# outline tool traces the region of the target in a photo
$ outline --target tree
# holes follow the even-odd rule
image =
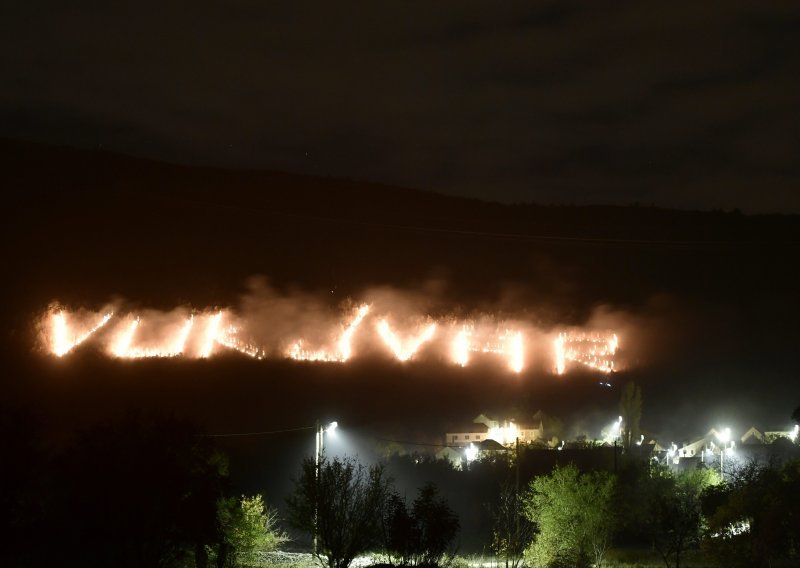
[[[227,481],[227,460],[215,450],[210,439],[199,435],[195,428],[182,421],[150,415],[134,413],[114,422],[97,426],[80,434],[74,447],[59,460],[53,469],[58,472],[58,493],[49,511],[52,558],[49,563],[73,563],[80,559],[81,566],[137,566],[167,566],[189,561],[193,555],[196,566],[207,566],[206,547],[218,543],[217,502]]]
[[[746,464],[734,475],[729,483],[708,494],[705,500],[705,511],[708,517],[708,529],[703,544],[704,550],[721,566],[739,567],[778,566],[800,566],[800,531],[798,515],[800,508],[800,462],[793,461],[786,464],[780,469],[762,466],[754,463]]]
[[[534,531],[533,523],[524,515],[524,502],[522,496],[515,488],[508,484],[504,484],[501,488],[498,503],[493,512],[492,548],[498,556],[504,559],[506,568],[517,568],[522,558],[525,549],[533,539]]]
[[[418,528],[419,538],[419,565],[434,566],[438,564],[448,551],[459,529],[459,521],[444,498],[440,497],[435,486],[429,483],[419,490],[419,494],[413,503],[411,516]]]
[[[347,568],[356,556],[380,544],[383,506],[386,502],[389,490],[383,467],[378,465],[368,468],[352,458],[335,458],[331,461],[323,457],[317,467],[313,458],[307,458],[302,464],[299,478],[295,482],[293,493],[287,500],[289,524],[317,538],[317,546],[314,553],[318,560],[330,568]]]
[[[557,467],[549,476],[541,476],[533,480],[525,500],[525,512],[529,519],[536,524],[538,533],[532,545],[525,550],[525,558],[532,566],[555,566],[563,564],[586,567],[591,561],[600,568],[609,545],[616,525],[616,519],[612,509],[615,481],[614,477],[604,471],[580,474],[574,464],[564,467]]]
[[[630,450],[633,445],[640,438],[640,423],[642,412],[642,404],[641,389],[632,381],[625,385],[621,397],[619,407],[624,426],[622,434],[622,446],[626,452]]]
[[[791,418],[798,424],[800,424],[800,406],[798,406],[792,413]]]
[[[388,499],[384,521],[385,539],[385,547],[388,554],[399,564],[405,566],[414,564],[419,542],[419,530],[407,507],[406,501],[399,496],[396,492],[392,492]]]
[[[667,467],[660,466],[652,469],[650,475],[642,479],[638,499],[642,506],[639,510],[638,523],[662,558],[667,568],[679,568],[685,552],[698,544],[702,528],[701,499],[705,490],[719,482],[719,476],[715,469],[701,469],[687,470],[674,475]]]
[[[409,512],[406,502],[395,493],[389,497],[385,522],[387,552],[402,565],[419,566],[438,566],[450,550],[460,525],[457,517],[451,509],[445,499],[440,497],[437,488],[432,484],[428,484],[421,488]]]
[[[242,495],[241,498],[230,497],[226,498],[220,498],[218,502],[218,520],[221,528],[222,540],[219,546],[217,556],[217,565],[221,567],[231,565],[236,566],[238,560],[252,556],[254,552],[275,550],[279,545],[287,540],[286,535],[277,529],[276,513],[266,508],[261,495],[250,497]]]

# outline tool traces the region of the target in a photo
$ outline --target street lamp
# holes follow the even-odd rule
[[[338,426],[338,422],[334,421],[322,427],[318,421],[316,427],[316,440],[315,463],[318,470],[322,454],[324,450],[324,434],[334,432]]]
[[[721,444],[720,453],[720,476],[723,477],[724,457],[727,443],[730,441],[731,435],[730,428],[725,428],[716,434],[717,438]]]
[[[318,512],[319,488],[320,464],[324,447],[324,434],[334,432],[338,426],[338,422],[334,421],[324,426],[317,421],[315,429],[316,432],[315,437],[316,446],[315,451],[315,485],[314,524],[313,547],[314,554],[317,555]]]

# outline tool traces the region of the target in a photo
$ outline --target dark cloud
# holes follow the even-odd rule
[[[258,167],[373,180],[494,199],[578,203],[650,203],[682,207],[740,207],[752,211],[800,211],[798,145],[792,126],[796,119],[800,54],[795,40],[800,23],[800,8],[793,2],[668,3],[518,2],[499,5],[481,2],[423,3],[226,2],[114,3],[77,2],[61,3],[43,0],[5,6],[0,21],[0,135],[106,148],[172,160],[240,167]]]

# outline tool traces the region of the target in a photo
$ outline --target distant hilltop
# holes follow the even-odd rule
[[[732,243],[792,240],[800,242],[800,217],[795,215],[746,215],[736,211],[685,211],[634,204],[627,206],[585,206],[496,203],[362,181],[318,177],[270,171],[238,170],[172,164],[97,150],[79,149],[0,139],[0,169],[4,187],[13,188],[10,198],[47,207],[49,203],[68,210],[92,206],[95,198],[108,205],[123,205],[134,208],[167,207],[185,210],[225,209],[230,213],[261,216],[268,220],[289,216],[299,223],[339,223],[390,224],[398,231],[450,231],[480,238],[633,243],[673,245],[700,243]]]

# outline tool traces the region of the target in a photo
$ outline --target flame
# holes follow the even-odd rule
[[[511,372],[522,373],[526,365],[526,337],[523,332],[510,326],[504,328],[491,319],[478,324],[472,321],[445,324],[430,320],[405,337],[390,325],[391,313],[376,319],[374,327],[364,328],[363,323],[372,310],[370,304],[362,304],[341,324],[339,335],[333,335],[330,343],[319,348],[309,349],[304,339],[298,339],[289,344],[285,356],[296,360],[343,363],[354,357],[353,341],[357,333],[369,333],[369,329],[397,360],[405,362],[415,358],[422,347],[433,339],[442,324],[447,327],[450,339],[448,347],[453,363],[463,367],[469,365],[473,352],[502,357]],[[230,313],[226,310],[215,310],[161,324],[164,318],[154,317],[148,328],[140,317],[129,314],[105,340],[107,350],[116,357],[131,358],[188,356],[204,359],[215,355],[219,347],[234,350],[255,359],[264,359],[274,347],[260,345],[244,334],[238,324],[225,323]],[[553,340],[554,373],[564,375],[572,364],[579,364],[603,373],[616,371],[615,357],[621,344],[617,333],[576,330],[560,331]],[[78,333],[67,311],[49,312],[46,329],[49,334],[44,340],[50,351],[59,358],[64,356],[108,323],[114,314],[106,313],[90,328]],[[204,320],[202,326],[197,325],[197,318]]]
[[[194,323],[194,319],[193,315],[189,317],[179,333],[179,334],[173,347],[172,351],[177,354],[183,354],[185,349],[186,343],[193,327]]]
[[[524,366],[524,351],[523,340],[521,332],[518,332],[510,337],[510,344],[509,365],[512,371],[516,373],[520,373]]]
[[[337,343],[337,350],[334,354],[324,350],[312,351],[303,349],[303,340],[301,339],[294,342],[287,353],[290,358],[297,360],[310,361],[341,362],[346,362],[352,355],[352,348],[351,343],[353,335],[363,320],[369,312],[370,306],[366,304],[360,306],[351,320],[345,327],[345,329]]]
[[[565,362],[566,358],[564,346],[565,341],[565,337],[563,333],[560,333],[554,341],[555,353],[555,370],[557,375],[563,375],[565,371],[566,366]]]
[[[344,362],[350,358],[352,353],[351,344],[351,340],[354,333],[369,311],[370,305],[363,305],[358,308],[356,315],[346,328],[338,344],[341,361]]]
[[[56,356],[60,357],[67,353],[74,345],[68,339],[68,334],[66,320],[63,311],[52,315],[53,352]]]
[[[217,342],[225,347],[259,360],[265,358],[265,351],[254,344],[248,343],[241,340],[237,336],[239,330],[235,326],[231,325],[222,331],[216,339]]]
[[[466,326],[464,326],[455,337],[453,344],[453,359],[455,363],[463,367],[467,365],[469,361],[470,342],[469,338],[471,334]]]
[[[612,336],[608,341],[608,350],[611,355],[615,354],[619,344],[619,342],[618,338],[616,334],[612,334]]]
[[[200,354],[200,358],[208,358],[211,354],[215,343],[216,343],[219,333],[219,329],[222,316],[222,312],[220,311],[209,318],[209,322],[206,331],[204,342]]]
[[[60,358],[85,341],[97,331],[101,328],[106,325],[113,315],[113,312],[103,315],[99,322],[87,331],[76,337],[75,332],[71,332],[66,320],[66,316],[62,310],[57,313],[52,314],[51,319],[52,336],[51,345],[51,349],[54,355]]]
[[[134,318],[127,327],[118,337],[116,342],[112,348],[112,353],[118,357],[129,357],[130,347],[135,333],[140,323],[139,318]]]
[[[452,357],[454,362],[464,368],[470,361],[469,352],[476,352],[500,355],[507,358],[509,368],[516,373],[520,373],[524,367],[524,342],[522,332],[513,332],[507,330],[499,334],[495,332],[489,335],[485,331],[481,334],[485,338],[487,334],[490,338],[478,346],[474,340],[475,330],[473,326],[464,325],[453,340],[452,349]]]
[[[326,351],[322,350],[313,351],[304,349],[304,344],[303,340],[299,340],[292,344],[288,354],[290,358],[297,360],[315,362],[342,362],[341,356],[334,354],[330,354]]]
[[[615,369],[615,364],[613,358],[618,348],[619,342],[617,335],[613,334],[606,336],[597,332],[574,332],[560,333],[555,341],[556,361],[556,374],[563,374],[565,370],[565,361],[576,362],[604,373],[612,373]]]
[[[182,327],[172,344],[164,347],[131,347],[132,337],[127,349],[121,357],[132,358],[171,357],[175,357],[183,354],[187,340],[194,323],[193,317],[190,317]],[[141,320],[137,319],[137,328],[142,325]]]
[[[381,319],[376,326],[380,336],[399,361],[406,361],[413,357],[419,349],[421,345],[431,340],[436,331],[437,327],[435,323],[428,325],[422,333],[416,337],[402,345],[394,332],[392,332],[386,319]]]

